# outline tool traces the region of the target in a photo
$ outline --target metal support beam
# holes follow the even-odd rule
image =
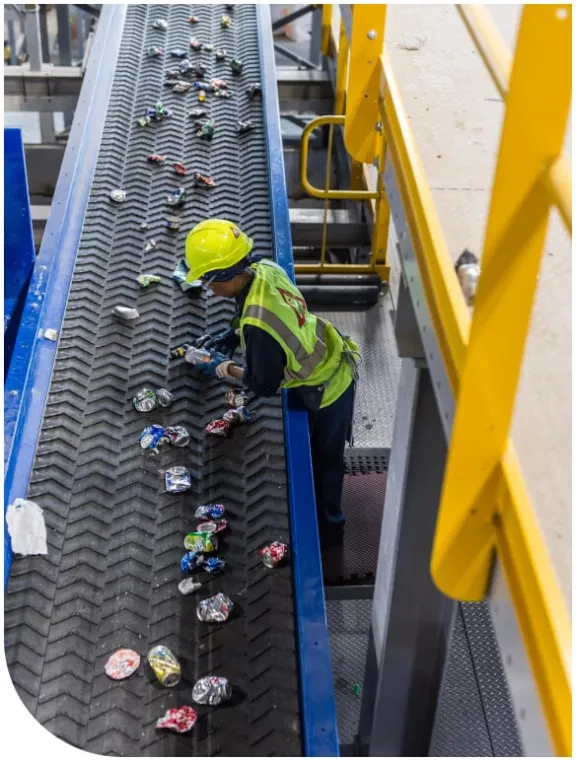
[[[313,70],[317,68],[315,65],[308,60],[299,56],[283,45],[275,42],[274,45],[274,49],[279,53],[288,59],[293,61],[303,68]]]
[[[275,31],[287,25],[301,17],[315,10],[318,6],[310,4],[294,12],[283,17],[272,23],[272,30]]]
[[[419,360],[403,359],[381,535],[378,569],[374,593],[371,640],[366,667],[358,740],[371,756],[401,756],[424,757],[428,755],[437,701],[457,603],[443,596],[433,584],[429,570],[430,557],[446,457],[446,443],[429,372]]]
[[[40,71],[42,64],[42,49],[40,31],[39,10],[37,5],[32,4],[28,5],[24,5],[25,13],[25,29],[29,66],[31,71]]]
[[[11,52],[10,64],[14,67],[17,63],[16,48],[17,40],[16,42],[15,22],[12,18],[7,20],[8,32],[8,38],[10,46]]]
[[[59,62],[60,66],[70,66],[72,62],[71,49],[70,27],[69,10],[68,5],[60,4],[56,5],[57,21],[57,34],[59,57]]]
[[[311,62],[317,67],[320,65],[321,59],[321,50],[323,29],[322,22],[322,10],[318,8],[313,12],[312,19],[312,25],[310,43],[310,50],[309,57]]]
[[[41,140],[42,144],[52,144],[56,142],[55,135],[54,120],[54,116],[53,112],[39,112]]]
[[[50,54],[47,24],[47,15],[46,4],[40,4],[39,9],[40,32],[42,55],[42,61],[45,65],[50,63]]]

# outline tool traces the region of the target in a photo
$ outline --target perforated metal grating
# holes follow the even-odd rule
[[[255,6],[236,4],[230,30],[220,28],[223,5],[130,5],[47,404],[28,495],[45,510],[49,542],[48,556],[15,559],[6,598],[6,648],[11,677],[29,711],[54,734],[89,752],[122,756],[236,756],[301,755],[300,728],[290,566],[270,572],[262,566],[256,552],[266,541],[289,538],[282,416],[278,400],[256,403],[254,424],[236,432],[230,441],[206,441],[203,426],[224,411],[222,384],[197,378],[186,365],[168,359],[169,348],[206,332],[224,328],[232,313],[232,305],[204,295],[192,301],[170,279],[182,251],[186,231],[205,216],[230,216],[254,238],[256,251],[270,254],[271,238],[266,151],[260,98],[249,102],[243,89],[260,76]],[[196,598],[182,597],[177,590],[184,535],[194,527],[193,507],[207,501],[224,501],[231,528],[222,552],[228,565],[222,578],[204,578],[203,597],[223,589],[236,601],[236,615],[224,626],[201,626],[195,617]],[[226,76],[233,94],[232,100],[208,98],[206,103],[217,122],[212,144],[197,139],[188,112],[199,104],[193,90],[182,96],[164,86],[164,73],[178,64],[168,51],[188,47],[191,36],[227,49],[229,62],[217,63],[213,53],[189,54],[209,67],[206,76]],[[168,707],[189,703],[195,678],[211,673],[227,676],[236,688],[232,702],[217,709],[198,708],[199,721],[190,737],[161,734],[153,726]],[[145,667],[125,682],[111,682],[102,671],[107,657],[119,647],[132,647],[142,654],[160,642],[172,648],[182,663],[183,680],[173,691],[161,688]],[[141,454],[137,436],[149,423],[186,426],[192,441],[185,450],[163,448],[160,456]],[[141,386],[168,387],[177,398],[172,408],[141,417],[131,407],[131,398]],[[164,493],[162,471],[174,464],[187,464],[195,477],[193,490],[183,496]],[[180,233],[165,228],[167,192],[180,185],[188,189]],[[159,99],[174,112],[171,118],[143,130],[135,120]],[[110,313],[117,303],[136,305],[141,315],[134,327],[121,326]],[[218,185],[214,190],[193,190],[191,171],[210,174]],[[141,292],[134,279],[144,271],[162,275],[163,283]],[[249,118],[258,126],[253,133],[238,138],[235,123]],[[128,201],[117,207],[108,198],[111,188],[125,188]],[[245,63],[242,77],[231,76],[229,61],[235,54]],[[169,156],[164,168],[145,162],[152,152]],[[173,174],[170,165],[179,160],[190,170],[185,179]],[[160,59],[145,57],[148,46],[159,45],[166,51]],[[151,28],[154,18],[168,19],[167,33]],[[147,255],[144,244],[153,237],[159,245]],[[188,22],[192,13],[200,19],[195,27]]]

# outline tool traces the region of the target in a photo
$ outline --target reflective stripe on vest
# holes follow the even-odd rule
[[[326,331],[326,325],[322,319],[317,317],[316,328],[316,342],[312,353],[308,353],[298,338],[277,315],[267,308],[256,305],[250,305],[245,309],[244,317],[258,319],[265,323],[276,332],[292,352],[301,369],[295,372],[285,368],[285,377],[286,381],[295,380],[307,380],[324,358],[326,351],[325,335]]]

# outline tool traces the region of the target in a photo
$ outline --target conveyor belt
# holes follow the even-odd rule
[[[277,401],[255,404],[255,422],[228,441],[206,442],[202,427],[223,411],[223,385],[195,377],[188,367],[168,359],[169,346],[226,326],[233,306],[205,294],[190,300],[170,279],[190,226],[208,216],[230,216],[254,238],[257,250],[267,252],[272,247],[265,137],[260,99],[249,102],[243,88],[260,78],[256,12],[252,5],[236,5],[229,31],[219,25],[224,6],[129,5],[106,121],[28,494],[43,507],[48,529],[49,556],[14,559],[6,599],[6,649],[11,676],[25,705],[46,728],[75,746],[99,754],[138,756],[233,756],[302,755],[291,574],[290,566],[270,572],[263,568],[255,551],[268,540],[289,538],[282,413]],[[236,601],[237,615],[224,626],[201,625],[195,617],[195,600],[178,593],[183,536],[194,525],[193,506],[208,501],[224,501],[231,527],[223,552],[228,567],[220,578],[204,578],[203,597],[222,589]],[[198,104],[193,90],[181,96],[164,88],[164,71],[175,66],[167,51],[188,47],[192,35],[244,60],[243,76],[231,77],[228,63],[216,64],[213,54],[194,54],[208,65],[207,75],[225,75],[232,85],[232,100],[207,99],[218,124],[212,144],[196,139],[187,112]],[[153,723],[169,707],[189,703],[193,681],[209,673],[227,676],[236,687],[233,702],[215,709],[198,708],[200,719],[190,738],[159,734]],[[125,682],[111,682],[102,671],[107,657],[118,647],[132,647],[142,654],[160,642],[172,648],[182,662],[183,680],[173,691],[161,688],[144,666]],[[188,449],[163,449],[160,456],[144,455],[137,444],[140,431],[149,423],[184,424],[192,436]],[[134,393],[143,386],[169,387],[177,399],[171,409],[142,417],[130,406]],[[155,152],[212,176],[218,185],[213,191],[193,190],[190,176],[180,179],[168,168],[149,165],[145,157]],[[174,464],[188,464],[195,477],[193,490],[182,496],[164,493],[162,470]],[[165,226],[167,192],[181,185],[189,189],[180,232],[172,233]],[[159,99],[174,112],[172,118],[143,130],[134,120]],[[133,328],[120,325],[110,314],[116,303],[136,304],[141,316]],[[134,279],[144,271],[162,274],[164,283],[141,292]],[[254,133],[238,138],[236,120],[249,118],[258,125]],[[118,208],[107,199],[110,189],[125,188],[129,199]],[[162,59],[147,59],[145,51],[153,43],[165,49]],[[150,27],[154,17],[169,20],[166,34]],[[146,240],[156,238],[159,248],[144,255]],[[201,20],[192,28],[188,19],[192,13]]]

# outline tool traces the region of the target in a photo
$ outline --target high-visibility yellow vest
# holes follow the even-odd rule
[[[349,386],[353,377],[350,364],[343,356],[344,349],[357,353],[358,348],[349,338],[345,341],[332,324],[309,312],[303,297],[287,276],[282,268],[267,259],[251,266],[255,274],[240,319],[240,336],[243,349],[245,345],[243,330],[247,324],[263,329],[281,345],[286,355],[285,378],[281,386],[287,388],[302,386],[325,386],[320,408],[328,406],[337,400]]]

